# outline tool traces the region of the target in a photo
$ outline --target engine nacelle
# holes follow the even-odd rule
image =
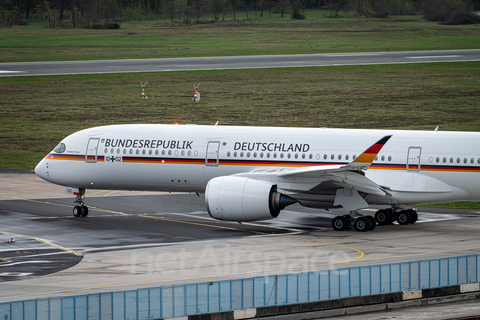
[[[205,197],[207,211],[211,217],[220,220],[243,222],[274,218],[278,216],[279,212],[287,206],[296,202],[296,200],[277,192],[277,187],[269,182],[241,177],[227,176],[212,178],[206,186]]]

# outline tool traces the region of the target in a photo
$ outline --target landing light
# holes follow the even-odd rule
[[[175,122],[174,125],[179,125],[179,123],[177,122]]]

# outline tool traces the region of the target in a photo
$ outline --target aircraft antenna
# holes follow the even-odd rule
[[[215,126],[217,126],[219,122],[218,120],[215,124]]]
[[[434,131],[434,132],[438,132],[439,126],[437,126]]]

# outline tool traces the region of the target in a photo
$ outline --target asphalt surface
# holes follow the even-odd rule
[[[279,218],[261,222],[241,224],[212,220],[205,211],[203,197],[192,194],[87,190],[86,202],[90,209],[89,217],[77,218],[72,216],[73,197],[65,194],[65,188],[47,183],[39,178],[31,171],[0,168],[0,257],[8,261],[0,264],[1,302],[30,298],[101,291],[124,290],[156,285],[245,277],[257,275],[316,270],[333,267],[364,265],[478,253],[480,246],[480,212],[464,210],[419,209],[419,221],[414,225],[401,226],[396,224],[377,227],[374,231],[363,233],[352,231],[336,232],[331,229],[331,219],[344,211],[329,212],[293,205],[282,211]],[[375,209],[363,211],[368,215],[374,215]]]
[[[0,77],[11,76],[55,75],[78,74],[149,72],[232,69],[321,66],[362,65],[385,64],[427,63],[434,62],[480,61],[480,50],[476,50],[449,50],[427,51],[382,52],[320,54],[245,56],[215,57],[175,58],[153,59],[98,60],[84,61],[25,62],[9,63],[0,63]]]

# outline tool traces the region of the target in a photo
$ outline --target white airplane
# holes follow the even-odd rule
[[[205,193],[206,208],[210,216],[215,219],[241,222],[275,218],[287,206],[294,203],[313,208],[329,208],[342,207],[350,214],[334,217],[332,224],[335,231],[353,227],[358,231],[373,230],[377,224],[387,224],[396,220],[401,224],[415,223],[418,217],[414,210],[401,208],[405,204],[459,201],[480,201],[480,133],[460,132],[337,129],[317,128],[294,128],[139,124],[95,127],[77,132],[67,137],[35,167],[36,174],[47,181],[67,187],[67,193],[77,195],[73,212],[74,216],[87,216],[88,208],[84,203],[85,189],[146,190]],[[376,212],[375,218],[361,215],[356,211],[372,204],[391,206]]]

